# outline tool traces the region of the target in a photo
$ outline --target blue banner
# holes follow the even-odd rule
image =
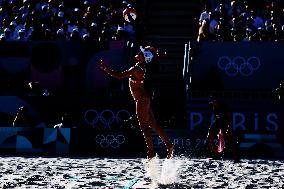
[[[192,73],[192,81],[193,89],[201,89],[205,90],[209,89],[214,90],[214,89],[223,90],[272,90],[278,87],[279,83],[284,80],[284,76],[283,72],[284,68],[283,59],[283,55],[284,43],[275,43],[263,42],[259,43],[249,42],[250,43],[242,42],[238,43],[222,42],[203,42],[196,45],[193,50]]]

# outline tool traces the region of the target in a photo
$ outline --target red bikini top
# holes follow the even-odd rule
[[[129,80],[134,83],[137,84],[143,84],[144,82],[145,73],[145,69],[140,66],[141,65],[135,65],[138,67],[142,70],[144,71],[144,75],[142,80],[136,79],[135,76],[130,77]]]
[[[144,82],[144,80],[138,80],[131,78],[129,78],[129,81],[136,84],[143,84]]]

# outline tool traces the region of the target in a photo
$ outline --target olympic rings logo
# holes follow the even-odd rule
[[[121,125],[124,120],[128,120],[131,116],[131,114],[126,110],[119,110],[116,114],[111,110],[108,109],[104,110],[100,113],[97,111],[93,109],[90,109],[86,111],[84,115],[84,119],[86,123],[95,127],[99,121],[103,124],[105,128],[110,128],[111,124],[112,124],[115,122]]]
[[[119,146],[125,142],[125,138],[124,135],[116,135],[118,136],[112,135],[105,135],[107,136],[101,135],[97,135],[95,139],[97,144],[101,144],[99,145],[103,148],[116,148],[121,147]]]
[[[220,56],[218,60],[218,67],[225,72],[228,76],[233,77],[237,76],[239,74],[246,77],[252,75],[254,71],[258,70],[259,69],[261,65],[260,60],[258,57],[254,56],[250,57],[246,60],[245,58],[241,56],[237,56],[232,59],[227,56]]]

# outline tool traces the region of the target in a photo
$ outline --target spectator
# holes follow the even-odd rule
[[[226,105],[225,103],[220,100],[210,96],[209,105],[212,110],[214,117],[208,131],[207,140],[211,154],[212,158],[218,158],[220,157],[220,153],[214,144],[214,139],[215,137],[218,133],[223,135],[226,142],[227,149],[225,149],[232,152],[233,158],[236,163],[240,162],[239,145],[240,142],[237,134],[233,132],[232,119],[232,117],[229,109]]]
[[[26,40],[25,35],[25,31],[26,30],[22,29],[18,31],[18,36],[17,40],[21,41],[25,41]]]
[[[281,28],[276,26],[272,28],[274,28],[274,40],[275,42],[279,42],[282,38],[282,35]]]
[[[243,40],[245,42],[251,41],[252,39],[252,29],[248,28],[246,30],[246,34]]]
[[[236,28],[231,28],[230,33],[230,41],[238,41],[237,36]]]
[[[0,41],[6,41],[6,37],[5,34],[1,34],[0,37]]]
[[[33,29],[29,23],[30,22],[25,22],[24,27],[25,33],[25,37],[24,37],[27,42],[30,38],[31,34],[33,30]]]
[[[70,40],[73,41],[79,41],[80,39],[80,37],[79,32],[77,27],[75,28],[74,28],[72,32],[70,34]]]
[[[9,28],[5,28],[4,31],[4,33],[6,40],[10,40],[11,39],[10,35],[11,37],[11,32]]]
[[[199,33],[197,41],[200,41],[209,40],[210,38],[209,34],[210,36],[209,25],[209,20],[207,19],[205,20],[204,20],[200,28],[199,29]]]
[[[214,34],[214,31],[217,25],[218,25],[219,17],[218,13],[216,12],[217,13],[212,12],[210,15],[210,19],[209,30],[211,34]]]
[[[228,12],[228,16],[231,17],[236,17],[241,14],[242,10],[241,7],[238,2],[233,0],[232,2],[231,0],[231,5]]]
[[[16,34],[16,38],[18,38],[19,31],[23,29],[24,29],[24,25],[22,21],[22,18],[20,16],[16,16],[15,19],[16,25],[15,32]]]
[[[56,38],[58,40],[65,40],[66,38],[66,36],[63,29],[61,27],[59,30],[58,28],[56,35],[57,33]]]
[[[89,28],[91,29],[89,29],[90,31],[90,38],[96,41],[98,41],[99,35],[99,29],[97,23],[93,22],[93,24],[92,22]]]
[[[205,4],[204,9],[208,10],[203,10],[200,17],[200,21],[204,20],[209,17],[210,19],[209,30],[211,35],[210,40],[228,41],[279,41],[283,40],[283,32],[282,27],[284,20],[284,13],[283,9],[284,3],[280,3],[280,1],[261,1],[257,4],[255,4],[251,1],[225,0],[219,0],[218,5],[212,8],[211,13],[207,13],[210,11],[207,8],[215,5],[211,4]],[[202,27],[202,21],[199,24],[200,27],[198,35],[198,41],[202,38],[201,35],[204,35],[204,24]]]
[[[90,37],[89,34],[84,34],[82,38],[83,38],[83,41],[89,41]]]
[[[93,40],[97,41],[100,39],[101,41],[110,40],[113,34],[117,29],[117,25],[124,22],[122,13],[125,8],[129,7],[133,8],[133,4],[125,1],[118,1],[100,2],[93,0],[87,0],[71,1],[63,0],[59,1],[53,0],[38,0],[40,1],[24,0],[10,1],[6,1],[0,1],[0,34],[3,34],[5,28],[9,28],[10,32],[6,37],[7,40],[57,40],[57,39],[64,40],[82,40],[84,35],[84,40]],[[136,25],[133,23],[127,23],[125,26],[130,38],[135,38]],[[25,28],[24,39],[21,35],[19,39],[19,31]],[[72,32],[76,28],[78,28],[79,38],[78,37],[76,31]],[[60,29],[64,29],[63,37]],[[67,23],[67,31],[65,29]],[[104,23],[107,23],[107,28]]]
[[[255,41],[264,41],[264,37],[265,39],[264,34],[265,36],[264,29],[261,27],[259,27],[256,32],[254,38],[255,36]]]
[[[9,26],[10,31],[11,33],[10,34],[10,38],[9,36],[10,40],[16,40],[17,38],[17,33],[16,28],[17,26],[16,21],[12,21]]]
[[[217,25],[216,30],[216,37],[218,41],[228,41],[230,37],[229,26],[228,22],[224,19],[226,18],[221,17],[223,18],[220,18],[219,24]]]
[[[257,13],[254,11],[252,11],[253,25],[254,29],[255,27],[256,29],[264,26],[264,22],[261,16],[260,15],[259,10]]]
[[[200,16],[199,21],[199,26],[201,26],[204,20],[208,19],[209,21],[210,19],[210,9],[209,4],[204,4],[204,9]]]

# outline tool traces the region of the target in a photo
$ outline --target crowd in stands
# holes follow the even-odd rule
[[[245,1],[239,0],[223,0],[215,1],[213,0],[209,1],[203,2],[203,9],[199,19],[199,31],[197,41],[282,41],[284,38],[284,2],[275,0],[257,0],[259,1],[249,0]]]
[[[137,27],[141,27],[139,22],[129,13],[136,13],[136,0],[0,0],[0,41],[80,41],[87,41],[102,42],[108,42],[112,40],[118,40],[123,39],[129,41],[136,41],[137,37]],[[68,114],[62,114],[61,120],[57,123],[51,122],[59,115],[55,115],[57,111],[50,115],[45,115],[51,105],[46,108],[44,103],[40,102],[42,96],[49,96],[49,90],[45,88],[41,88],[41,85],[36,81],[29,82],[28,86],[21,87],[23,83],[22,76],[26,79],[26,69],[25,73],[17,77],[4,69],[1,63],[0,70],[1,76],[0,80],[2,91],[1,95],[8,93],[14,95],[21,95],[29,100],[35,107],[36,112],[34,116],[28,107],[22,106],[18,109],[16,114],[11,124],[15,127],[38,127],[40,119],[43,119],[48,127],[60,128],[63,127],[75,127],[70,119],[75,117]],[[126,19],[125,12],[130,9],[134,12],[129,12]],[[17,57],[17,53],[12,53],[8,56]],[[5,45],[2,43],[4,51],[3,53],[5,58]]]
[[[101,41],[107,41],[113,39],[126,38],[135,39],[135,22],[127,22],[123,17],[123,11],[127,8],[131,8],[135,9],[135,2],[122,0],[115,1],[111,0],[104,1],[100,0],[19,0],[0,0],[0,40],[12,41],[16,40],[23,41],[46,40],[51,40],[84,41],[88,40]]]

